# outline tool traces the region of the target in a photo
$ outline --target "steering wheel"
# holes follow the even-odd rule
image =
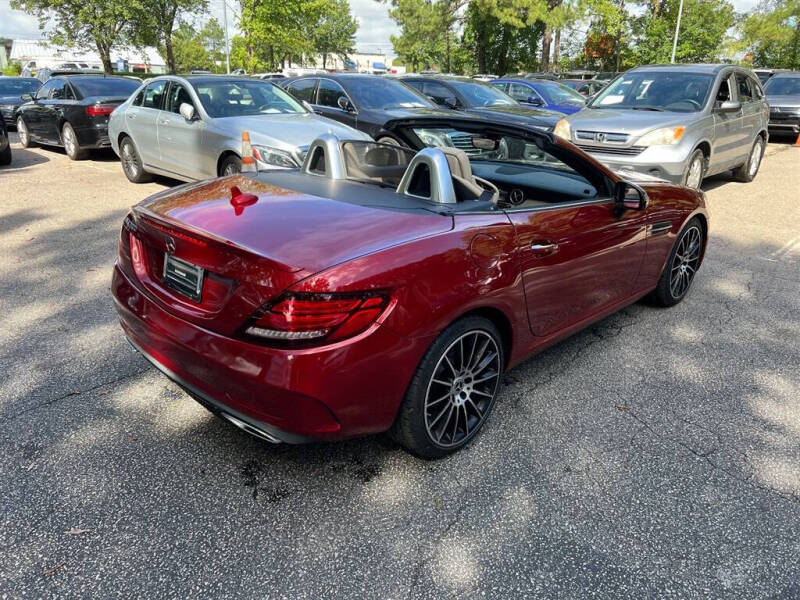
[[[473,175],[473,178],[476,182],[481,187],[485,190],[492,192],[491,202],[493,205],[497,205],[499,197],[499,190],[494,184],[489,181],[479,177]]]

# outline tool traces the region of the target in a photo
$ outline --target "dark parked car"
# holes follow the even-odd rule
[[[17,110],[16,121],[20,142],[24,148],[34,143],[63,147],[70,158],[74,160],[85,158],[89,149],[110,147],[108,132],[108,117],[115,108],[129,97],[141,85],[140,81],[123,77],[94,75],[62,75],[50,79],[24,104]]]
[[[231,176],[160,192],[134,207],[122,224],[111,287],[123,332],[150,362],[213,412],[243,430],[273,443],[339,439],[386,431],[412,452],[427,458],[440,457],[464,447],[482,429],[494,406],[504,371],[561,339],[648,295],[662,306],[674,306],[688,294],[706,248],[708,222],[703,193],[632,174],[639,182],[621,177],[554,135],[528,127],[455,115],[450,118],[418,118],[387,123],[384,128],[406,147],[361,140],[348,141],[326,134],[312,143],[301,168]],[[452,134],[471,140],[471,155],[446,143]],[[442,147],[427,147],[430,140],[441,140]]]
[[[0,118],[0,165],[6,165],[10,164],[12,157],[7,128],[4,120]]]
[[[431,115],[452,116],[452,112],[442,110],[426,97],[396,79],[365,74],[327,74],[323,75],[309,75],[275,82],[300,100],[310,104],[315,113],[337,120],[366,133],[379,142],[398,142],[396,136],[384,128],[385,123],[393,119]]]
[[[2,77],[0,80],[0,115],[5,122],[7,126],[12,127],[15,125],[15,114],[17,109],[25,101],[21,98],[25,94],[35,94],[42,84],[37,78],[13,77]]]
[[[562,115],[553,111],[526,106],[521,104],[496,87],[496,79],[490,84],[463,77],[449,76],[412,76],[401,78],[404,83],[415,88],[442,107],[465,112],[478,117],[526,124],[544,130],[551,131]]]
[[[765,94],[770,107],[770,114],[768,127],[770,134],[787,134],[796,135],[800,134],[800,72],[787,72],[774,75],[768,79],[764,87]]]
[[[572,114],[580,110],[585,104],[586,100],[581,94],[557,81],[538,79],[503,79],[492,80],[491,84],[504,92],[525,106],[545,108],[563,114]]]

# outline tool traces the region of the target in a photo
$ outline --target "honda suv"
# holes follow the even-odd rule
[[[561,120],[554,129],[556,134],[572,142],[613,169],[635,171],[698,189],[705,177],[732,169],[737,180],[750,182],[757,174],[768,138],[769,107],[759,80],[750,70],[728,65],[665,65],[637,67],[616,78],[582,110]]]

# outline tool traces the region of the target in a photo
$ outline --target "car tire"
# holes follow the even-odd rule
[[[10,146],[10,142],[0,153],[0,166],[10,165],[12,158],[12,154]]]
[[[76,135],[73,128],[69,123],[65,123],[62,127],[61,136],[62,141],[66,153],[71,160],[82,160],[87,157],[88,153],[85,149],[81,149]]]
[[[145,183],[152,180],[152,176],[144,170],[143,164],[133,141],[131,138],[126,136],[121,141],[119,146],[120,152],[120,158],[123,170],[128,180],[134,183]]]
[[[699,189],[703,180],[705,172],[705,156],[701,149],[697,149],[692,154],[688,162],[682,178],[682,184],[693,189]]]
[[[656,288],[650,298],[657,304],[664,307],[669,307],[677,304],[683,300],[691,287],[702,256],[705,240],[704,230],[699,218],[694,217],[686,224],[678,236],[667,261]]]
[[[29,148],[33,146],[33,145],[27,125],[21,116],[19,116],[16,121],[17,132],[20,143],[23,148]]]
[[[412,453],[424,459],[442,458],[466,446],[480,430],[487,420],[495,403],[505,362],[505,358],[500,334],[492,322],[482,317],[465,317],[452,324],[439,335],[424,355],[411,381],[390,432],[392,438]]]
[[[221,162],[219,174],[221,176],[226,176],[236,174],[241,172],[242,165],[241,160],[237,155],[229,155]]]
[[[758,172],[764,153],[766,143],[763,137],[759,135],[756,139],[752,147],[747,160],[743,165],[733,170],[733,176],[736,181],[748,183],[754,180]]]

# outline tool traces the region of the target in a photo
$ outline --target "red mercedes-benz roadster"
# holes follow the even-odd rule
[[[231,176],[169,189],[138,204],[124,220],[112,288],[124,333],[141,353],[203,405],[237,426],[270,442],[332,440],[389,430],[399,443],[423,458],[441,457],[464,446],[477,434],[491,413],[503,372],[538,351],[648,294],[658,303],[669,307],[685,298],[704,255],[709,224],[702,193],[654,180],[634,182],[610,171],[567,142],[537,130],[467,118],[438,118],[396,121],[387,125],[407,147],[322,136],[309,147],[302,168]]]

